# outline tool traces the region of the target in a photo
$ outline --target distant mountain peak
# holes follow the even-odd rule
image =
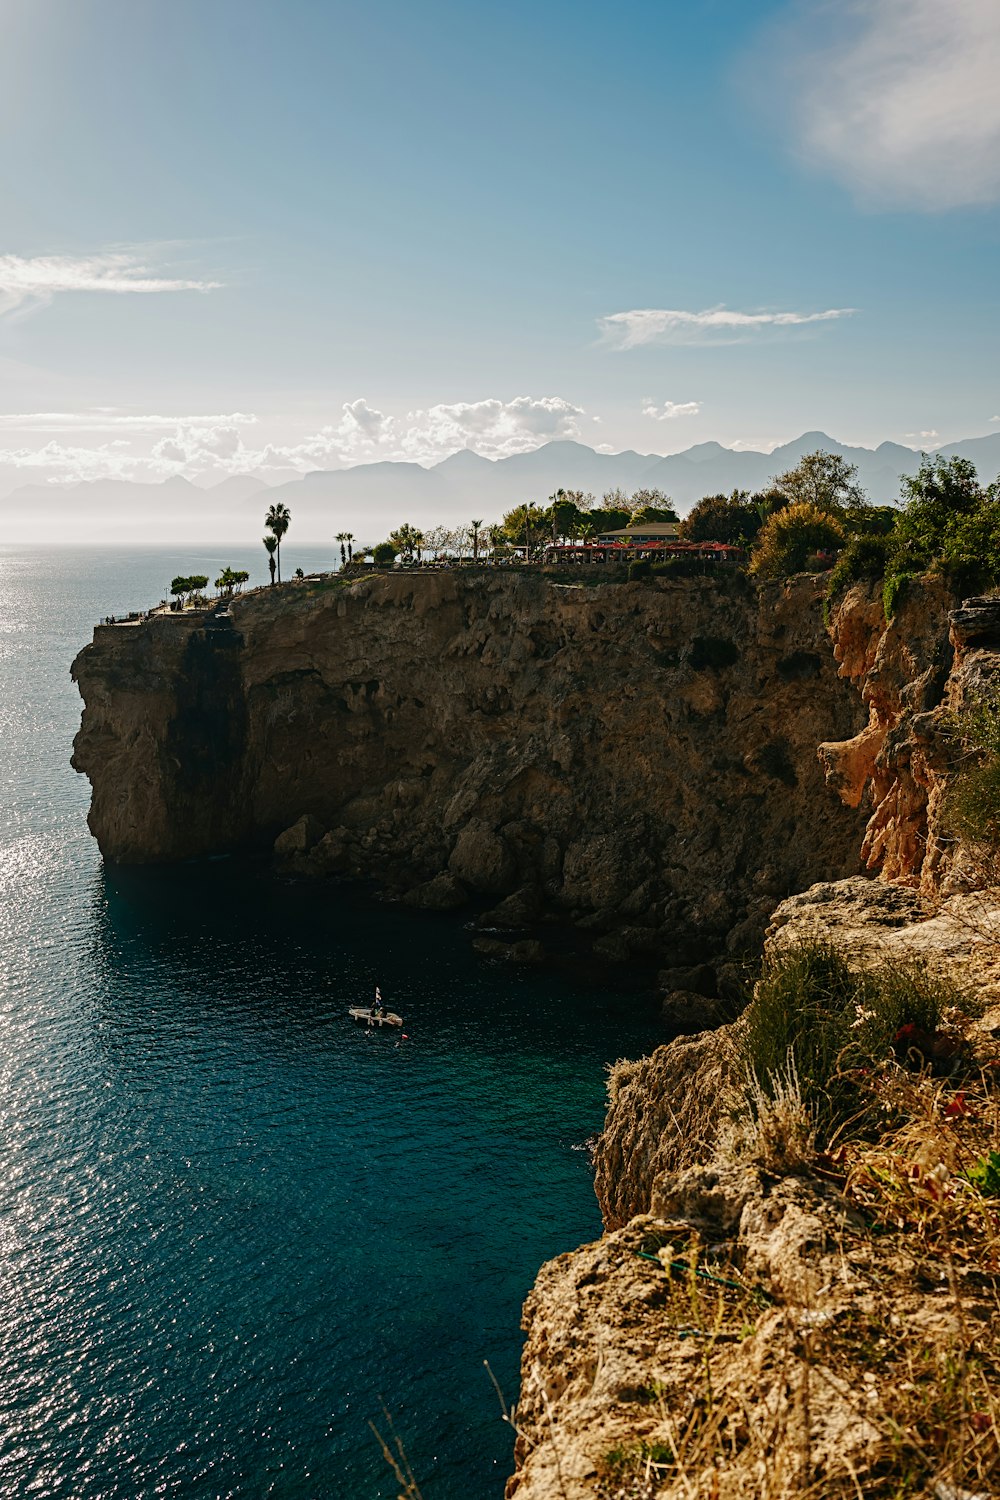
[[[448,470],[452,472],[471,471],[480,470],[485,465],[493,466],[496,461],[478,454],[474,450],[467,448],[455,452],[431,467],[435,470]]]
[[[682,455],[672,455],[686,457],[690,462],[697,463],[708,461],[730,451],[714,440],[697,444],[684,451]]]

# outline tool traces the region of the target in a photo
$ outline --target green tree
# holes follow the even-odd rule
[[[290,525],[290,511],[282,502],[271,504],[265,517],[265,527],[275,536],[277,543],[277,572],[278,582],[281,583],[281,571],[280,544]]]
[[[473,519],[470,523],[470,528],[472,540],[473,554],[473,561],[478,562],[479,546],[479,534],[483,524],[483,519]]]
[[[789,505],[807,503],[831,514],[859,511],[867,506],[867,496],[856,480],[857,468],[840,455],[818,450],[803,457],[796,467],[775,478],[772,485]]]
[[[973,557],[978,543],[986,540],[988,552],[990,538],[982,536],[983,527],[978,523],[981,515],[991,508],[995,488],[986,491],[980,483],[974,463],[964,458],[923,455],[917,475],[902,477],[901,513],[894,529],[892,566],[894,571],[922,571],[937,561],[953,567]]]
[[[377,544],[372,551],[373,561],[380,566],[392,566],[395,562],[398,550],[394,542],[390,540]]]
[[[397,553],[401,553],[411,562],[415,554],[419,557],[424,540],[423,533],[408,523],[404,523],[390,534],[389,540],[395,547]]]
[[[781,577],[802,571],[809,557],[814,553],[838,550],[844,544],[845,530],[841,522],[827,511],[807,500],[789,505],[773,514],[765,523],[758,536],[751,560],[751,572],[765,578]]]
[[[655,489],[638,489],[631,497],[632,523],[643,525],[660,523],[675,522],[679,519],[670,497],[662,491]]]
[[[600,508],[592,510],[590,514],[590,519],[593,525],[595,535],[600,535],[625,528],[631,520],[631,510],[627,508],[616,507],[606,504]]]
[[[227,597],[231,597],[233,593],[241,591],[242,587],[249,579],[249,573],[242,570],[236,570],[226,566],[215,580],[214,587],[224,593]]]
[[[506,533],[502,524],[494,524],[489,527],[487,535],[491,556],[495,561],[498,557],[508,555],[510,544]]]
[[[170,585],[170,594],[175,597],[182,603],[186,594],[190,591],[191,585],[190,579],[184,575],[178,575],[173,578]]]
[[[275,573],[276,569],[275,558],[275,553],[278,547],[278,538],[274,535],[269,533],[264,536],[262,540],[266,551],[268,555],[268,564],[270,575],[270,582],[273,587],[275,580]]]
[[[764,520],[747,492],[734,489],[730,495],[719,494],[703,497],[680,523],[679,534],[683,540],[694,542],[715,541],[738,546],[750,546],[761,529]]]
[[[348,563],[353,562],[353,542],[355,539],[354,534],[349,532],[343,533],[343,535],[347,545],[348,559]]]
[[[521,504],[505,514],[502,523],[504,533],[512,546],[523,546],[526,550],[526,559],[536,549],[546,530],[546,512],[535,503]]]
[[[347,553],[346,549],[347,533],[342,531],[341,533],[336,534],[335,540],[340,544],[340,549],[341,565],[342,569],[346,567],[347,563]]]

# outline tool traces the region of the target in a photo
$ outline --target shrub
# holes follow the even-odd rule
[[[863,579],[881,579],[885,574],[889,553],[889,542],[885,535],[860,534],[851,538],[832,571],[826,596],[831,599]]]
[[[801,502],[786,506],[769,517],[758,536],[751,563],[751,572],[766,578],[775,578],[802,571],[808,557],[818,552],[837,551],[844,543],[846,531],[837,519],[811,502]]]
[[[748,1082],[748,1102],[755,1115],[754,1098],[760,1093],[773,1101],[788,1093],[793,1079],[797,1098],[809,1120],[815,1120],[820,1136],[828,1140],[839,1124],[861,1109],[857,1084],[859,1070],[885,1060],[901,1027],[912,1024],[918,1033],[935,1033],[945,1004],[956,998],[947,986],[918,970],[890,969],[853,971],[837,951],[818,943],[789,948],[766,961],[752,1000],[738,1024],[738,1047]]]
[[[632,560],[628,567],[628,579],[630,582],[649,578],[651,576],[652,566],[650,558]]]
[[[699,557],[690,555],[678,555],[657,563],[653,567],[654,576],[681,578],[698,576],[704,573],[705,565]]]
[[[376,545],[373,549],[372,555],[375,563],[380,566],[394,565],[398,550],[392,542],[386,541]]]
[[[679,536],[686,541],[717,541],[742,546],[750,546],[762,526],[761,514],[745,492],[734,490],[730,497],[720,494],[703,497],[680,523]]]
[[[890,573],[886,578],[883,585],[882,598],[883,610],[886,621],[890,622],[894,617],[898,606],[903,602],[911,582],[916,575],[908,572]]]

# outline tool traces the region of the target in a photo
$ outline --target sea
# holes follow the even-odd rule
[[[147,1497],[396,1497],[401,1491],[372,1429],[409,1465],[424,1500],[501,1500],[513,1443],[485,1362],[510,1404],[517,1399],[522,1303],[542,1262],[600,1233],[585,1141],[602,1125],[606,1065],[663,1040],[651,995],[567,966],[520,970],[475,957],[463,917],[413,913],[361,886],[279,880],[262,864],[221,857],[162,869],[107,866],[86,826],[90,785],[69,766],[82,706],[68,669],[99,619],[159,602],[175,574],[245,567],[264,583],[264,550],[0,546],[0,1497],[143,1500]],[[406,1037],[367,1034],[347,1020],[347,1006],[369,1001],[376,987],[405,1020]],[[330,567],[336,558],[288,539],[282,566]]]

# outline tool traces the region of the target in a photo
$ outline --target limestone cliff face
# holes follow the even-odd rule
[[[763,1177],[719,1153],[720,1102],[735,1077],[738,1024],[676,1041],[611,1070],[608,1116],[596,1152],[596,1187],[607,1232],[601,1240],[544,1266],[526,1305],[517,1463],[507,1494],[521,1500],[625,1494],[668,1500],[676,1497],[861,1493],[856,1475],[896,1462],[886,1434],[899,1426],[900,1390],[883,1358],[842,1337],[833,1363],[809,1345],[810,1330],[849,1322],[877,1286],[899,1332],[900,1350],[926,1352],[935,1315],[923,1281],[900,1270],[921,1262],[911,1249],[873,1238],[842,1196],[817,1177]],[[924,580],[888,626],[876,590],[859,585],[838,607],[830,631],[842,679],[852,683],[868,710],[868,723],[850,739],[818,745],[828,780],[848,806],[868,809],[859,852],[880,880],[858,876],[816,884],[778,904],[769,927],[768,948],[820,939],[864,964],[901,963],[934,970],[976,998],[981,1015],[960,1019],[977,1064],[993,1070],[1000,1024],[1000,890],[977,889],[966,853],[947,833],[942,813],[955,751],[945,734],[949,715],[1000,684],[1000,598],[969,600],[958,610],[938,581]],[[726,1246],[732,1263],[754,1273],[768,1293],[768,1308],[751,1339],[716,1322],[709,1337],[656,1265],[659,1245],[686,1246],[694,1239],[712,1255]],[[701,1447],[689,1435],[701,1430],[704,1380],[713,1411],[734,1391],[734,1441]],[[958,1333],[944,1328],[941,1339],[964,1337],[961,1319],[973,1313],[973,1271],[955,1295]],[[806,1484],[794,1453],[810,1454]],[[678,1447],[685,1461],[656,1463]],[[974,1493],[944,1484],[933,1493]],[[865,1368],[854,1377],[846,1373],[852,1360]]]
[[[964,706],[1000,675],[1000,599],[974,599],[959,609],[940,579],[928,578],[911,588],[890,625],[884,622],[879,589],[857,585],[836,611],[831,635],[842,676],[855,684],[868,711],[868,724],[849,741],[818,746],[830,782],[847,805],[858,806],[866,797],[872,806],[860,852],[864,865],[888,880],[917,887],[929,895],[961,888],[963,854],[946,832],[941,816],[951,757],[945,732],[948,716]]]
[[[884,958],[935,966],[960,983],[972,983],[988,1001],[1000,1000],[1000,898],[968,889],[964,852],[943,826],[942,807],[954,754],[945,733],[948,715],[1000,683],[1000,598],[969,600],[958,610],[938,579],[925,579],[888,626],[884,620],[879,590],[859,585],[844,598],[830,626],[841,678],[852,683],[868,711],[868,724],[849,741],[819,743],[818,751],[829,781],[847,805],[868,810],[858,846],[865,866],[882,874],[881,881],[857,877],[811,884],[777,904],[768,927],[774,944],[805,939],[827,941],[870,960]],[[682,1040],[614,1070],[608,1114],[596,1154],[596,1188],[606,1226],[616,1227],[649,1210],[656,1175],[679,1164],[696,1163],[701,1142],[694,1131],[677,1128],[681,1097],[716,1096],[724,1062],[718,1033]]]
[[[86,705],[73,763],[93,781],[91,826],[107,858],[124,861],[166,860],[271,842],[303,818],[283,847],[298,869],[370,875],[426,904],[456,904],[467,896],[511,897],[523,912],[546,907],[619,933],[627,951],[653,951],[687,933],[738,947],[753,944],[777,899],[810,883],[855,872],[865,809],[841,803],[825,789],[816,744],[852,738],[864,717],[855,688],[839,674],[821,618],[821,584],[808,578],[758,588],[737,577],[584,587],[523,575],[432,573],[262,589],[220,615],[158,616],[143,624],[101,628],[73,666]]]

